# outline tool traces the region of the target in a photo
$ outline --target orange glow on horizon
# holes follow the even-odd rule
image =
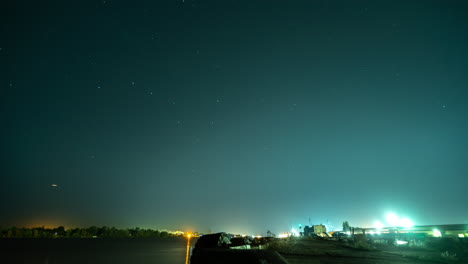
[[[56,220],[49,220],[45,219],[41,220],[40,219],[36,219],[34,220],[30,220],[21,224],[19,224],[18,222],[17,227],[23,226],[25,228],[36,228],[43,227],[49,229],[51,229],[56,228],[60,226],[65,226],[63,227],[67,228],[67,225]]]

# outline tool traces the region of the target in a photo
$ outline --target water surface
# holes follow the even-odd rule
[[[163,239],[0,239],[0,263],[49,264],[60,264],[105,263],[122,264],[126,263],[145,264],[163,263],[172,264],[185,264],[188,258],[187,254],[190,254],[188,249],[191,245],[187,243],[187,239],[179,238],[165,238]]]

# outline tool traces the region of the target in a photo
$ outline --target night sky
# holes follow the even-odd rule
[[[0,204],[0,226],[110,226],[265,234],[268,229],[277,234],[297,224],[330,224],[341,230],[341,222],[347,220],[353,226],[370,226],[390,211],[409,218],[419,225],[467,223],[468,139],[468,1],[314,1],[236,0],[30,1],[10,0],[0,6],[1,167]]]

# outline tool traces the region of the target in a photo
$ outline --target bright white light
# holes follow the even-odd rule
[[[441,232],[437,229],[434,229],[433,232],[434,237],[441,237],[442,236]]]
[[[290,234],[286,233],[282,233],[278,235],[278,238],[286,238],[290,236]]]
[[[379,221],[375,221],[373,226],[377,229],[379,229],[379,230],[383,228],[385,226]]]
[[[291,230],[291,234],[296,237],[299,237],[299,232],[293,228]]]
[[[406,228],[409,228],[413,226],[414,224],[411,220],[407,218],[404,218],[400,220],[400,225]]]
[[[399,221],[399,220],[398,216],[393,213],[388,213],[386,216],[386,220],[391,226],[395,226],[398,225]]]
[[[464,234],[458,234],[459,239],[460,238],[464,238],[465,237]]]
[[[409,243],[406,241],[396,240],[397,245],[403,245]]]

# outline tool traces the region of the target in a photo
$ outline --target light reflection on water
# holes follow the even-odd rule
[[[187,239],[186,251],[186,255],[185,264],[189,264],[190,252],[190,242],[191,238],[189,236]]]

